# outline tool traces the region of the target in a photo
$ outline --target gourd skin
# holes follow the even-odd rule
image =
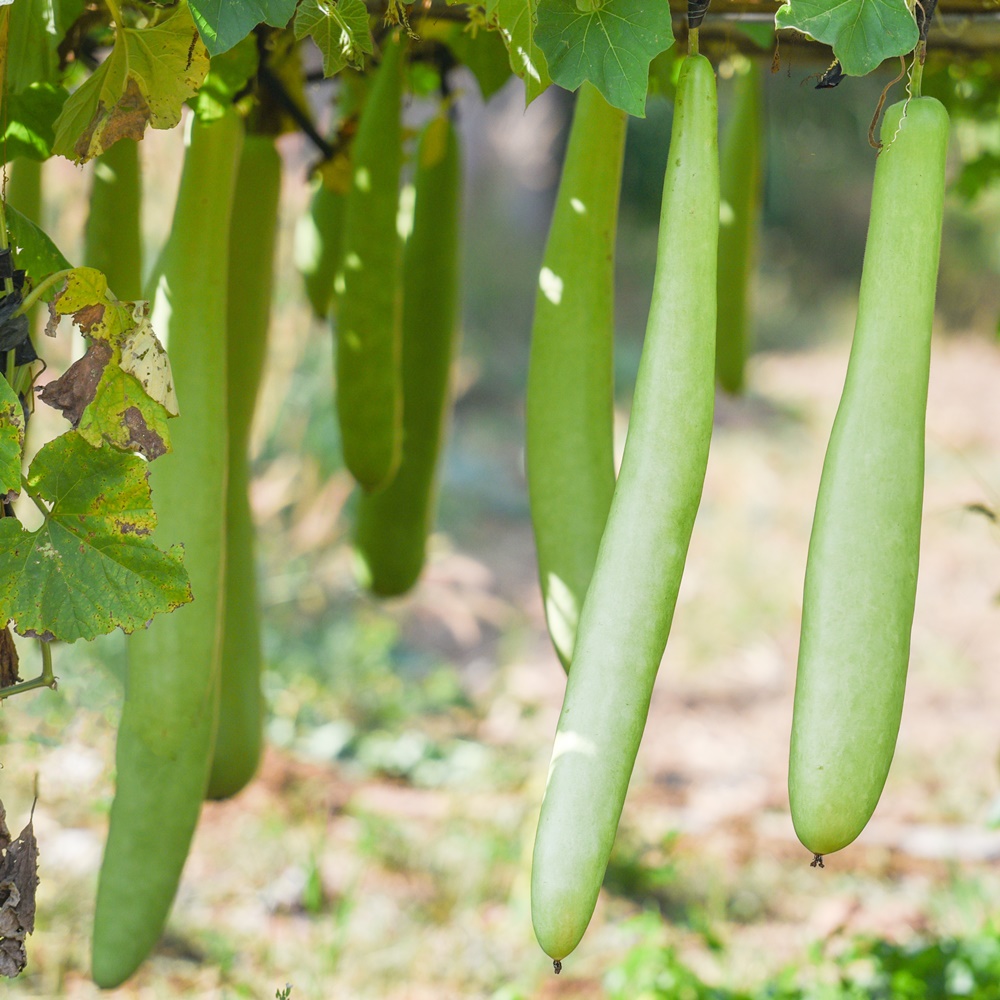
[[[224,628],[221,657],[219,721],[207,795],[211,799],[227,798],[239,792],[254,776],[262,753],[264,704],[261,689],[261,629],[256,580],[255,533],[249,502],[249,438],[267,350],[281,181],[281,159],[271,136],[249,134],[244,141],[234,192],[229,248],[229,279],[227,297],[228,472],[226,515],[226,550]]]
[[[734,105],[720,144],[720,191],[725,217],[720,225],[717,285],[718,316],[717,327],[716,374],[720,386],[730,394],[740,394],[744,390],[746,360],[749,348],[750,320],[749,311],[751,278],[753,271],[760,211],[764,140],[762,124],[763,100],[762,68],[754,60],[748,70],[735,79]]]
[[[130,139],[120,139],[95,160],[90,196],[90,209],[86,225],[84,258],[88,266],[96,268],[105,274],[110,289],[119,299],[133,301],[142,298],[142,265],[143,253],[141,223],[142,188],[138,143]]]
[[[707,464],[714,406],[715,296],[719,199],[716,80],[710,63],[703,56],[687,56],[681,65],[662,205],[653,293],[623,460],[594,574],[587,592],[536,833],[531,882],[532,920],[539,945],[555,960],[562,960],[579,942],[592,915],[606,869],[646,719],[654,682],[667,640]]]
[[[461,207],[461,168],[458,136],[447,114],[432,120],[423,133],[417,156],[413,229],[404,250],[402,375],[403,379],[403,456],[395,477],[387,487],[374,494],[362,493],[358,501],[355,542],[366,584],[379,596],[402,595],[416,583],[425,562],[427,537],[433,521],[438,463],[449,407],[450,372],[456,345],[459,292],[458,254]]]
[[[611,107],[596,88],[585,82],[580,89],[537,290],[526,396],[526,470],[543,600],[550,635],[563,666],[569,669],[581,607],[590,581],[615,485],[613,442],[614,375],[613,363],[615,241],[627,115]]]
[[[789,791],[792,818],[798,838],[812,853],[823,855],[843,848],[857,837],[873,813],[888,774],[901,718],[917,580],[923,487],[925,419],[932,325],[940,243],[949,121],[944,107],[932,97],[897,103],[886,112],[881,133],[884,145],[877,161],[856,326],[844,389],[829,443],[820,484],[806,570],[801,637],[790,748]]]
[[[159,939],[176,892],[206,790],[216,729],[222,630],[227,441],[226,340],[226,281],[231,203],[244,127],[235,113],[229,110],[210,122],[192,119],[172,231],[153,275],[152,327],[166,339],[181,415],[170,424],[173,451],[151,463],[149,477],[159,519],[154,538],[161,547],[182,542],[194,600],[129,636],[127,686],[116,751],[117,784],[98,887],[92,948],[92,971],[95,982],[106,989],[119,985],[135,971]]]
[[[399,279],[401,247],[396,228],[398,193],[402,157],[401,106],[404,44],[396,32],[385,41],[382,61],[367,100],[355,140],[352,167],[352,183],[345,206],[342,262],[335,289],[338,298],[335,364],[338,420],[340,425],[345,464],[363,489],[373,492],[389,484],[399,465],[402,445],[401,333],[402,297]]]

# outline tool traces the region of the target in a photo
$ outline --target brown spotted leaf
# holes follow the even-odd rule
[[[25,937],[34,931],[36,890],[38,885],[37,864],[38,850],[31,818],[15,840],[10,842],[8,832],[0,867],[0,975],[10,978],[16,977],[25,968],[27,961]]]
[[[0,518],[0,620],[12,620],[18,634],[71,642],[81,638],[88,640],[120,628],[128,634],[158,613],[170,611],[192,599],[179,545],[162,552],[149,538],[156,524],[147,477],[148,464],[136,456],[109,448],[94,449],[77,433],[69,432],[43,445],[32,463],[27,480],[32,494],[52,505],[42,525],[29,533],[15,518]]]
[[[23,407],[15,392],[5,378],[0,377],[0,500],[13,501],[21,491],[22,452],[26,425]]]
[[[195,94],[208,72],[209,59],[186,2],[182,0],[159,21],[142,28],[119,28],[111,53],[78,90],[69,97],[55,123],[54,153],[82,163],[103,152],[120,139],[142,140],[146,127],[169,129],[179,122],[183,103]]]
[[[168,357],[151,327],[147,302],[120,302],[108,288],[105,276],[94,268],[78,268],[71,271],[64,286],[49,304],[50,317],[46,332],[54,333],[61,317],[68,315],[88,340],[88,351],[61,376],[44,386],[38,398],[61,411],[83,438],[95,448],[107,443],[120,450],[137,452],[150,461],[169,451],[168,418],[177,414],[177,404]]]

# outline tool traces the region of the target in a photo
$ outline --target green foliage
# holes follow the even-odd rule
[[[262,23],[281,28],[288,24],[295,9],[297,0],[218,0],[191,0],[189,5],[195,22],[210,55],[215,56],[231,48],[252,32],[255,26]]]
[[[584,0],[540,0],[537,12],[536,42],[545,54],[552,80],[568,90],[575,90],[585,79],[593,83],[611,105],[638,117],[644,117],[650,61],[674,43],[670,10],[668,4],[649,4],[641,0],[611,0],[589,3]]]
[[[511,62],[502,31],[485,30],[459,24],[446,25],[443,40],[455,57],[471,71],[477,80],[483,99],[487,100],[503,86],[512,74]],[[526,78],[526,88],[529,93],[529,100],[534,87],[529,85]]]
[[[916,939],[903,945],[872,937],[859,937],[833,959],[825,958],[822,948],[814,948],[808,961],[785,969],[766,982],[748,989],[706,984],[679,956],[676,948],[665,941],[663,922],[650,912],[629,922],[627,928],[637,934],[640,940],[604,979],[609,1000],[728,1000],[949,1000],[955,998],[994,1000],[1000,975],[1000,935],[994,925],[962,938]]]
[[[182,0],[160,20],[142,28],[123,27],[118,30],[111,53],[67,101],[55,124],[55,140],[53,152],[81,163],[99,154],[123,136],[141,141],[147,126],[162,129],[172,128],[179,122],[183,103],[197,92],[208,70],[208,54],[200,42],[187,4]]]
[[[0,493],[7,502],[12,500],[21,492],[21,460],[26,423],[22,404],[6,379],[0,378]]]
[[[35,83],[19,93],[9,94],[4,107],[5,123],[3,149],[3,155],[8,162],[19,155],[41,161],[51,156],[55,137],[54,124],[61,113],[68,96],[64,88],[46,83]]]
[[[29,280],[38,283],[51,274],[71,268],[70,264],[48,235],[35,223],[11,206],[6,205],[6,221],[11,243],[14,249],[17,266],[25,271]]]
[[[256,76],[259,66],[259,50],[254,36],[249,36],[222,54],[214,56],[210,59],[209,71],[198,91],[197,97],[193,103],[201,121],[210,121],[222,117],[228,113],[238,95],[246,90],[251,80]]]
[[[78,434],[69,433],[44,445],[32,463],[27,482],[30,494],[44,513],[43,525],[35,531],[25,530],[15,518],[0,518],[0,619],[13,619],[19,634],[66,640],[91,639],[120,627],[129,633],[160,612],[169,611],[192,599],[178,546],[163,554],[148,538],[156,523],[142,459],[110,449],[93,450]],[[52,503],[47,510],[41,501]]]
[[[369,25],[368,10],[363,0],[338,0],[336,4],[310,0],[303,0],[295,14],[294,31],[297,40],[311,35],[322,53],[325,76],[332,76],[348,65],[359,69],[363,67],[364,55],[372,53],[373,46]]]
[[[485,8],[487,21],[498,29],[508,50],[510,67],[513,73],[524,81],[528,104],[547,88],[551,81],[544,53],[536,37],[536,14],[537,0],[487,0]]]
[[[19,0],[10,7],[10,23],[7,56],[6,83],[11,93],[18,93],[37,83],[57,83],[59,76],[59,59],[58,48],[67,30],[83,11],[85,6],[84,0]]]
[[[904,0],[848,0],[842,3],[833,3],[829,0],[790,0],[776,12],[775,20],[777,28],[792,28],[832,47],[834,55],[841,63],[847,75],[862,76],[876,68],[884,59],[909,53],[917,44],[918,32],[914,16]]]

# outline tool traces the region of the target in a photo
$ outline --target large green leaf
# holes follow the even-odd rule
[[[118,31],[110,54],[88,79],[67,101],[55,125],[56,136],[53,152],[80,163],[98,155],[122,137],[140,141],[147,126],[168,130],[179,122],[183,103],[197,92],[208,71],[209,59],[186,4],[181,0],[161,21],[142,28],[124,28]]]
[[[280,28],[286,27],[294,12],[298,0],[190,0],[191,11],[209,53],[214,56],[226,51],[242,40],[259,24],[263,23]]]
[[[584,80],[589,80],[612,105],[638,117],[644,117],[650,61],[673,43],[670,8],[666,2],[651,3],[643,0],[539,0],[535,38],[545,55],[552,80],[568,90],[576,90]]]
[[[47,159],[51,154],[54,141],[54,125],[62,111],[69,94],[63,87],[45,83],[37,83],[20,92],[9,94],[4,110],[3,156],[8,161],[19,156],[40,161]]]
[[[511,60],[502,34],[497,31],[480,29],[475,31],[468,30],[466,25],[452,23],[446,26],[446,30],[440,37],[461,63],[470,70],[478,82],[483,99],[487,100],[503,86],[512,74]],[[529,100],[534,96],[534,87],[525,88],[530,91]]]
[[[845,73],[854,76],[862,76],[873,70],[886,58],[903,55],[913,50],[918,40],[918,31],[915,19],[905,0],[791,0],[776,11],[776,27],[795,29],[831,46]]]
[[[179,545],[164,553],[149,540],[156,523],[146,474],[147,464],[138,457],[109,449],[93,449],[77,434],[69,432],[44,445],[32,463],[28,478],[32,494],[52,505],[39,529],[29,532],[14,518],[0,518],[0,620],[13,619],[17,633],[70,642],[93,638],[119,628],[128,633],[148,622],[155,614],[170,611],[192,599]]]
[[[6,85],[9,93],[17,93],[36,83],[60,83],[58,47],[68,29],[84,10],[86,0],[18,0],[10,5],[9,20],[9,33],[7,50]]]
[[[38,225],[8,204],[6,208],[6,222],[17,267],[24,270],[30,281],[36,284],[57,271],[68,269],[72,266],[51,239]]]
[[[536,39],[536,0],[486,0],[485,8],[487,21],[498,29],[508,50],[510,66],[513,72],[524,81],[528,104],[547,88],[551,81],[545,55]]]
[[[22,405],[15,392],[5,378],[0,377],[0,499],[11,501],[20,493],[21,485],[22,452],[26,424]]]
[[[295,37],[300,40],[308,35],[313,38],[323,55],[324,73],[330,78],[347,65],[362,69],[365,54],[373,52],[373,44],[369,24],[368,10],[363,0],[302,0],[295,15],[294,30]]]

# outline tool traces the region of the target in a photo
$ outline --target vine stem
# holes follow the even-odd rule
[[[57,680],[54,674],[51,647],[51,642],[38,639],[41,648],[42,660],[42,670],[39,676],[26,681],[22,681],[0,689],[0,701],[11,696],[40,688],[47,687],[54,690],[57,686]]]
[[[6,99],[6,81],[10,4],[0,7],[0,92]],[[6,163],[3,167],[3,197],[0,197],[0,250],[6,250],[8,246],[5,206],[6,188]],[[10,295],[13,291],[13,282],[11,278],[5,278],[3,284],[4,295]]]
[[[50,275],[37,285],[23,300],[21,304],[15,312],[14,316],[23,315],[37,302],[42,295],[54,285],[66,278],[74,269],[71,268],[58,271]]]
[[[124,27],[120,8],[117,0],[105,0],[106,5],[111,15],[116,27],[120,28]]]
[[[695,56],[699,54],[699,28],[695,27],[690,29],[688,33],[688,56]]]
[[[912,66],[909,83],[910,83],[910,96],[918,99],[921,95],[922,76],[924,64],[926,57],[926,41],[922,40],[918,43]]]
[[[50,516],[51,512],[44,504],[39,495],[34,491],[31,488],[26,477],[22,473],[21,482],[23,491],[32,501],[46,519]]]

